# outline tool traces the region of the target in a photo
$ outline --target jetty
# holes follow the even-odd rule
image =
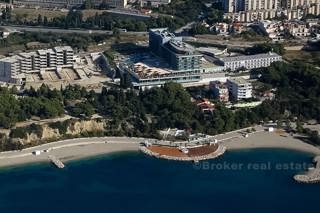
[[[49,155],[48,157],[50,160],[57,168],[62,169],[66,166],[61,162],[63,161],[61,161],[56,157],[52,155]]]
[[[302,183],[320,183],[320,156],[318,156],[314,158],[315,167],[309,169],[309,171],[304,174],[295,175],[294,178],[297,182]]]

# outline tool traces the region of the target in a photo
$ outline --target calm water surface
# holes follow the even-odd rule
[[[190,163],[175,162],[151,158],[139,153],[128,153],[116,154],[67,163],[67,169],[59,170],[48,164],[40,164],[0,170],[0,213],[45,212],[63,213],[68,212],[155,212],[256,212],[264,213],[283,212],[319,212],[320,196],[320,185],[304,185],[295,183],[292,179],[293,175],[300,172],[305,163],[311,163],[312,156],[301,152],[273,149],[257,149],[259,150],[237,151],[227,152],[224,156],[218,159],[204,162],[196,166]]]

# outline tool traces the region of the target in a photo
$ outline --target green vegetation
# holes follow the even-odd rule
[[[11,130],[10,135],[11,138],[26,138],[27,136],[27,134],[32,134],[32,133],[37,135],[38,137],[42,137],[42,127],[40,125],[32,124],[31,125],[23,127],[18,127]]]
[[[4,8],[3,13],[4,15],[0,19],[0,21],[4,22],[8,24],[28,25],[33,26],[42,26],[64,28],[66,29],[71,28],[99,29],[109,30],[113,30],[116,28],[124,28],[130,31],[145,31],[149,28],[164,27],[168,27],[171,29],[175,29],[182,26],[185,22],[180,18],[174,18],[167,16],[160,16],[156,18],[152,17],[151,18],[142,20],[142,19],[116,15],[109,13],[105,12],[100,14],[97,13],[93,16],[85,18],[83,17],[83,13],[79,10],[70,10],[68,14],[57,17],[49,18],[45,16],[38,15],[38,18],[35,20],[28,20],[20,18],[18,19],[11,19],[11,10],[6,11]]]
[[[262,43],[264,44],[256,44],[252,47],[247,48],[245,51],[246,53],[250,55],[262,53],[274,52],[280,55],[283,55],[285,52],[284,45],[282,44]]]
[[[279,105],[280,109],[279,112],[283,113],[288,110],[292,116],[296,116],[302,119],[315,119],[320,120],[320,75],[319,70],[312,66],[298,62],[290,64],[277,62],[278,63],[273,63],[271,67],[267,68],[260,69],[262,76],[261,80],[265,83],[272,85],[274,87],[278,88],[275,103]]]
[[[300,63],[289,64],[281,62],[272,64],[269,68],[263,68],[255,71],[262,74],[261,84],[268,88],[277,88],[275,100],[267,100],[257,107],[250,109],[241,109],[233,111],[218,103],[212,113],[202,113],[198,107],[192,103],[190,93],[177,83],[169,83],[159,88],[158,87],[143,91],[139,91],[131,89],[113,88],[103,88],[102,92],[87,91],[79,86],[69,86],[59,91],[50,89],[44,85],[38,90],[30,89],[24,91],[23,96],[17,96],[7,89],[3,88],[0,91],[0,126],[10,128],[17,122],[28,119],[32,116],[38,116],[42,118],[51,118],[67,113],[79,117],[89,117],[96,113],[108,121],[105,131],[96,133],[102,135],[150,137],[158,137],[158,130],[166,128],[172,128],[187,129],[193,132],[201,132],[209,134],[216,134],[242,128],[265,121],[286,121],[295,120],[302,121],[312,119],[320,120],[320,75],[317,69],[311,66]],[[40,134],[40,130],[36,125],[32,127],[17,128],[11,132],[11,137],[21,137],[29,133]],[[50,127],[59,129],[60,134],[66,134],[67,122],[57,122],[49,125]],[[311,132],[305,132],[313,142],[318,143],[318,136]],[[192,91],[193,96],[198,92]]]
[[[34,98],[36,97],[17,97],[11,94],[7,93],[2,93],[0,96],[0,126],[3,127],[8,128],[12,127],[15,123],[19,121],[23,121],[32,117],[30,116],[37,116],[41,118],[47,118],[56,117],[62,115],[64,112],[61,102],[55,98],[50,99],[48,98],[40,97]]]
[[[166,5],[162,5],[158,8],[158,12],[161,13],[170,15],[178,17],[182,19],[187,23],[195,20],[199,17],[198,16],[203,10],[204,5],[203,4],[204,0],[196,0],[198,1],[190,0],[173,0],[170,4]]]
[[[78,49],[84,49],[84,50],[90,45],[88,44],[94,43],[96,44],[101,42],[108,38],[108,37],[104,35],[94,34],[90,35],[80,34],[62,34],[54,33],[48,32],[50,33],[27,32],[22,33],[24,34],[16,33],[10,34],[8,38],[0,40],[0,48],[11,47],[9,46],[18,45],[26,45],[27,43],[36,41],[54,46],[57,45],[66,44]]]
[[[59,133],[59,134],[63,135],[66,134],[68,125],[69,123],[69,121],[66,121],[62,122],[58,121],[58,122],[49,123],[49,127],[53,129],[58,129]]]
[[[241,32],[240,34],[235,34],[234,37],[239,37],[247,41],[267,41],[270,39],[262,34],[257,33],[256,30],[250,29],[249,30]]]

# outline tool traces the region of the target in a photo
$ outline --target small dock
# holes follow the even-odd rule
[[[61,162],[63,161],[61,161],[56,157],[52,155],[49,155],[48,157],[50,160],[57,168],[62,169],[66,166]]]

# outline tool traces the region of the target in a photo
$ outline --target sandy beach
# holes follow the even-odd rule
[[[247,149],[264,148],[276,148],[287,149],[305,152],[310,153],[316,155],[320,155],[320,147],[317,147],[302,141],[297,137],[303,137],[299,135],[295,135],[291,136],[290,134],[283,132],[280,133],[276,131],[274,132],[270,132],[264,131],[264,127],[254,127],[258,131],[253,133],[248,134],[247,138],[243,137],[246,132],[242,131],[238,131],[217,136],[218,141],[227,147],[227,150]]]
[[[71,139],[45,144],[38,146],[30,148],[25,149],[21,151],[14,151],[4,152],[0,153],[0,167],[4,167],[41,162],[50,162],[48,156],[53,155],[60,159],[61,161],[66,162],[71,160],[75,160],[100,155],[116,152],[131,151],[139,151],[139,143],[145,139],[139,138],[113,137],[94,137],[92,138],[81,138]],[[38,150],[48,150],[48,152],[43,152],[38,156],[31,153]]]
[[[139,144],[145,140],[144,138],[112,137],[93,137],[91,138],[78,138],[49,143],[38,146],[25,149],[21,151],[12,151],[0,153],[0,167],[4,167],[41,162],[50,162],[48,156],[52,155],[58,158],[63,162],[100,155],[116,152],[131,151],[139,151]],[[297,138],[286,133],[272,132],[263,131],[263,127],[254,127],[257,131],[253,133],[250,133],[248,137],[244,137],[246,132],[240,130],[218,135],[214,137],[229,150],[264,148],[282,148],[311,153],[315,155],[320,155],[320,150],[319,148],[304,142]],[[33,151],[41,151],[41,155],[34,155]],[[47,149],[47,153],[43,151]]]

